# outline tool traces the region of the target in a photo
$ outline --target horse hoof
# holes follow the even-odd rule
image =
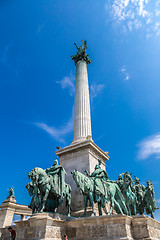
[[[91,217],[94,217],[95,215],[95,213],[93,213],[92,212]]]

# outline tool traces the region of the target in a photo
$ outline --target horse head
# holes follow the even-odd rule
[[[78,188],[79,188],[81,193],[86,194],[87,194],[88,190],[86,190],[90,188],[90,179],[86,176],[80,172],[75,169],[73,172],[70,173],[72,174],[74,181],[75,181]]]
[[[72,172],[71,173],[72,175],[75,182],[76,182],[78,188],[79,186],[80,188],[79,184],[79,178],[78,171],[76,169]]]
[[[35,183],[38,182],[39,178],[39,173],[38,173],[36,168],[32,169],[34,170],[30,170],[32,171],[28,173],[28,177],[31,181]]]

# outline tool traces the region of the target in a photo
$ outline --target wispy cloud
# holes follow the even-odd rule
[[[10,43],[6,45],[2,51],[0,55],[0,62],[4,64],[7,63],[8,59],[8,54],[9,50],[12,46],[12,43]]]
[[[36,32],[38,34],[41,32],[44,27],[46,23],[44,22],[41,24],[39,24]]]
[[[125,81],[127,81],[131,78],[130,75],[127,70],[127,67],[125,65],[120,68],[120,72],[122,73],[123,79]]]
[[[66,124],[56,128],[57,127],[50,126],[45,123],[41,122],[32,123],[39,128],[40,128],[50,135],[52,137],[57,141],[63,143],[65,143],[65,138],[66,134],[67,134],[73,131],[74,125],[74,112],[72,112],[72,115],[68,122]]]
[[[108,19],[114,20],[113,21],[113,23],[117,26],[121,25],[121,29],[126,32],[126,31],[130,31],[137,30],[142,28],[144,29],[146,33],[146,37],[149,37],[153,35],[153,34],[160,35],[160,25],[159,27],[160,19],[160,0],[153,0],[155,1],[147,0],[111,0],[106,2],[105,7],[107,14]]]
[[[2,49],[0,49],[0,64],[4,65],[10,70],[19,78],[20,76],[19,66],[21,65],[21,62],[17,60],[19,59],[17,58],[13,60],[15,61],[11,62],[10,55],[10,51],[13,45],[13,43],[9,42],[11,43],[6,44],[6,46]]]
[[[75,77],[72,73],[71,71],[69,75],[70,76],[65,76],[62,80],[55,82],[58,83],[61,85],[62,89],[69,89],[69,93],[72,97],[74,95],[75,89]]]
[[[159,203],[160,203],[160,199],[156,199],[156,202]]]
[[[160,158],[160,133],[157,133],[157,134],[149,136],[148,138],[144,139],[138,144],[138,149],[139,147],[137,158],[141,160],[144,160],[153,155],[158,159]]]
[[[103,89],[104,89],[105,85],[103,84],[99,84],[95,83],[91,85],[90,88],[90,96],[92,101],[96,96],[97,98],[97,94],[98,96]]]

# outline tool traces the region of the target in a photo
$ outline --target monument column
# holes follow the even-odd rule
[[[89,92],[88,81],[87,66],[87,62],[83,60],[79,60],[76,64],[76,79],[75,96],[75,100],[74,119],[74,138],[73,143],[86,140],[87,138],[91,138],[91,126],[90,107]]]
[[[108,152],[105,152],[98,147],[92,140],[91,127],[90,104],[89,93],[88,81],[87,66],[92,61],[86,53],[87,46],[85,40],[80,47],[75,44],[78,51],[75,55],[71,56],[75,63],[76,67],[76,75],[75,98],[74,126],[74,138],[71,144],[56,152],[56,153],[60,158],[60,162],[61,166],[63,166],[67,173],[66,178],[66,182],[70,184],[72,189],[72,216],[75,212],[75,215],[82,214],[84,207],[84,203],[83,196],[80,192],[75,183],[71,174],[71,172],[76,169],[82,173],[84,173],[84,170],[88,170],[89,174],[93,172],[96,164],[99,164],[99,159],[101,162],[101,168],[105,169],[105,161],[109,159]]]

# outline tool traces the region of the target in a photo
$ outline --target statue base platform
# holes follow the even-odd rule
[[[105,216],[82,218],[68,218],[67,216],[60,214],[39,213],[33,215],[30,219],[23,221],[16,222],[16,227],[15,225],[17,235],[15,240],[59,240],[63,239],[64,234],[67,234],[69,240],[94,240],[92,239],[101,240],[117,240],[121,239],[126,240],[156,240],[160,239],[160,222],[157,221],[149,217],[143,216],[134,216],[118,215]],[[9,239],[9,233],[5,227],[1,229],[2,234],[0,239],[7,240]]]
[[[15,197],[13,196],[8,196],[6,200],[3,201],[3,203],[8,203],[9,202],[16,203]]]
[[[76,216],[76,211],[80,211],[84,209],[84,201],[83,196],[80,192],[71,174],[71,172],[75,170],[76,169],[82,173],[84,173],[84,170],[88,170],[89,174],[91,174],[94,170],[96,164],[98,164],[98,160],[101,160],[102,163],[101,166],[102,169],[105,169],[105,163],[109,158],[108,153],[106,153],[101,149],[91,140],[87,140],[80,142],[76,143],[72,143],[72,144],[56,152],[57,156],[61,157],[60,158],[60,162],[61,166],[65,169],[67,173],[66,178],[66,182],[71,185],[72,191],[72,201],[71,205],[72,211],[73,213],[74,211]],[[66,209],[62,207],[60,211],[60,212],[64,214],[66,213]]]

